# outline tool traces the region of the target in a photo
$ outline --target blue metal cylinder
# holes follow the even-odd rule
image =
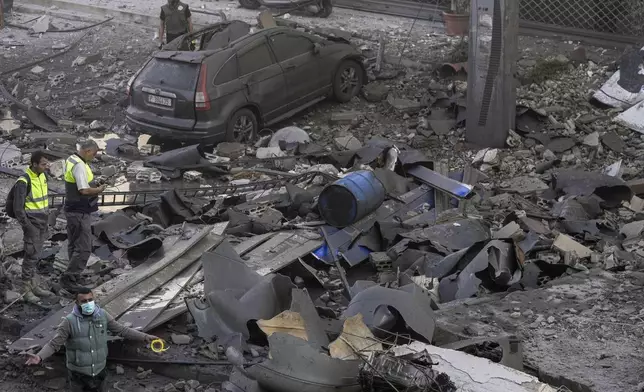
[[[327,223],[335,227],[342,228],[351,225],[374,211],[384,202],[386,192],[384,187],[372,171],[358,171],[349,174],[343,178],[338,180],[324,188],[319,197],[318,202],[319,210],[322,217]]]

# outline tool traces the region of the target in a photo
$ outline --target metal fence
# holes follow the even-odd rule
[[[534,22],[542,24],[571,28],[599,33],[620,35],[625,36],[644,37],[644,0],[521,0],[520,16],[523,21]]]

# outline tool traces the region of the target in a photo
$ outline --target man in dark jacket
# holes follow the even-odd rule
[[[149,343],[158,338],[125,326],[119,323],[109,314],[95,304],[92,291],[87,288],[78,288],[76,296],[76,301],[72,312],[62,320],[53,339],[49,342],[36,354],[27,353],[26,365],[37,365],[55,353],[64,345],[66,349],[66,362],[70,392],[85,391],[107,392],[108,388],[106,380],[106,364],[108,353],[108,331],[129,340],[144,341]]]
[[[24,293],[24,300],[33,303],[39,302],[41,297],[48,297],[54,294],[42,288],[43,281],[36,272],[37,265],[44,242],[48,237],[49,206],[47,180],[44,172],[48,169],[49,162],[41,151],[36,151],[31,155],[30,166],[26,169],[26,173],[19,178],[14,186],[13,211],[23,230],[24,246],[24,254],[21,279],[16,285],[19,292]]]
[[[183,3],[178,0],[168,0],[166,5],[161,7],[159,35],[160,45],[164,44],[164,32],[167,36],[166,43],[170,42],[184,34],[193,32],[193,28],[190,11],[188,5]]]

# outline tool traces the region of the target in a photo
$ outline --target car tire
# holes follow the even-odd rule
[[[319,5],[320,9],[316,16],[323,18],[327,18],[332,14],[333,8],[332,1],[330,0],[321,0]]]
[[[360,92],[364,83],[364,75],[363,70],[360,64],[353,60],[344,60],[337,69],[333,81],[333,93],[336,100],[341,103],[349,102],[353,97],[357,96]]]
[[[256,0],[239,0],[240,5],[244,8],[254,10],[258,9],[262,5]]]
[[[235,112],[228,123],[227,135],[226,136],[227,141],[231,142],[248,143],[254,140],[258,132],[258,128],[259,126],[257,117],[250,109],[244,108]]]

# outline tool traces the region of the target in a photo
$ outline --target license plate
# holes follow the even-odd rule
[[[172,100],[171,98],[167,98],[154,95],[148,95],[148,102],[159,105],[168,106],[172,106]]]

